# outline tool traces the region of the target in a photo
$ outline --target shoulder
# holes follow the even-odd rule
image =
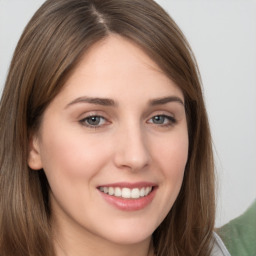
[[[219,236],[215,233],[213,233],[213,248],[211,254],[211,256],[230,256],[230,254],[224,244]]]
[[[246,212],[231,221],[218,229],[217,231],[220,236],[227,247],[231,254],[238,255],[256,255],[256,245],[255,241],[256,237],[256,217],[255,219],[256,211],[256,199],[253,204],[246,210]]]

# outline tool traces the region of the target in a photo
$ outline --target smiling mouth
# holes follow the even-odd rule
[[[102,186],[98,188],[100,191],[108,195],[120,198],[129,199],[137,199],[142,198],[147,196],[152,192],[153,188],[153,186],[149,186],[140,188],[129,188],[123,187],[125,188],[115,187],[110,187]]]

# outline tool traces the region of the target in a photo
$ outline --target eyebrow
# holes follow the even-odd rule
[[[90,97],[79,97],[69,103],[66,107],[66,108],[72,105],[79,103],[88,103],[97,105],[108,106],[115,106],[117,105],[115,101],[111,99],[106,98]]]
[[[182,99],[176,96],[170,96],[166,97],[150,100],[149,105],[155,106],[156,105],[162,105],[172,102],[177,102],[183,105],[184,107],[184,103]]]
[[[78,103],[86,103],[104,106],[117,106],[117,104],[114,100],[107,98],[92,97],[88,97],[84,96],[85,97],[81,97],[77,98],[69,103],[65,108]],[[176,96],[168,96],[170,97],[166,97],[154,99],[149,101],[149,105],[154,106],[159,105],[163,105],[172,102],[177,102],[184,106],[184,103],[182,99]]]

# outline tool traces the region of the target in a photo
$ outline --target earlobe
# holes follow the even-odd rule
[[[28,158],[27,162],[29,167],[34,170],[38,170],[43,168],[41,158],[39,145],[38,138],[37,136],[31,136],[29,143],[29,151]]]

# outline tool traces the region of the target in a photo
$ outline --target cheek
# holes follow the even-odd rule
[[[81,135],[75,131],[65,129],[65,131],[61,131],[57,133],[49,133],[48,132],[49,136],[45,136],[42,146],[41,155],[42,160],[44,169],[49,181],[55,179],[56,179],[71,183],[73,181],[89,181],[101,168],[105,164],[106,154],[104,152],[108,151],[104,147],[100,147],[98,142]]]
[[[157,177],[161,176],[159,187],[159,193],[160,197],[156,203],[156,208],[159,209],[159,215],[157,225],[161,223],[168,213],[172,207],[178,195],[182,185],[186,163],[187,163],[188,151],[188,138],[186,130],[184,128],[184,132],[175,132],[164,138],[160,139],[154,148],[154,163],[156,164],[155,173]]]
[[[163,139],[158,145],[155,149],[156,162],[160,168],[165,179],[164,179],[163,183],[167,197],[172,198],[172,202],[174,202],[178,194],[182,184],[186,165],[188,156],[188,145],[189,145],[187,132],[184,128],[184,130],[179,132],[171,134],[170,137]]]
[[[70,130],[57,133],[44,138],[44,143],[42,149],[43,167],[51,189],[52,203],[52,208],[54,212],[58,212],[58,204],[67,213],[78,217],[78,213],[85,212],[86,205],[82,204],[81,197],[86,202],[90,202],[91,198],[94,198],[95,194],[94,177],[98,175],[98,174],[106,164],[107,154],[107,149],[103,147],[99,147],[99,141],[88,138],[90,136],[83,136]],[[75,209],[75,212],[72,213],[71,209]]]
[[[160,142],[156,144],[154,151],[155,151],[155,154],[154,154],[157,159],[157,161],[161,166],[166,176],[170,176],[175,175],[179,176],[184,174],[183,173],[187,162],[188,154],[188,147],[189,145],[187,132],[184,128],[184,130],[176,133],[171,134],[170,136],[166,138],[162,138]]]

